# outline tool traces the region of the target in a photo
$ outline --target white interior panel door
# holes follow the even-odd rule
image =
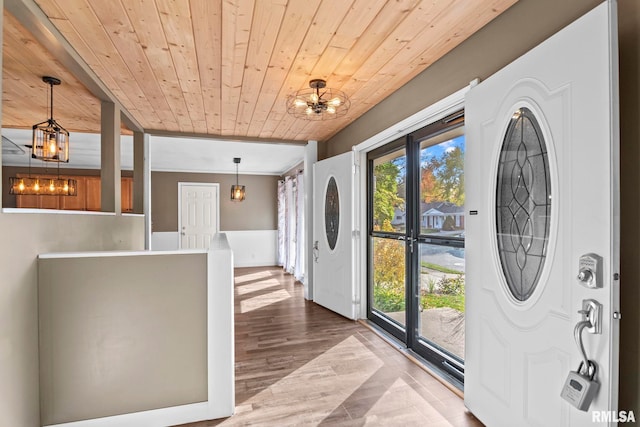
[[[352,235],[353,225],[353,153],[349,152],[315,163],[314,168],[314,258],[315,266],[313,270],[314,278],[313,301],[350,319],[355,319],[353,267],[353,239]]]
[[[219,184],[179,183],[179,193],[180,201],[179,205],[180,249],[209,249],[212,237],[219,231]]]
[[[464,116],[467,135],[466,171],[466,208],[468,212],[466,248],[466,317],[465,404],[482,422],[491,426],[565,426],[608,425],[591,411],[617,411],[618,365],[619,256],[618,201],[617,34],[614,3],[604,3],[468,92]],[[587,298],[602,303],[602,334],[583,333],[587,356],[597,364],[595,378],[601,387],[587,412],[574,408],[559,396],[570,370],[576,370],[582,358],[574,339],[574,326],[583,318],[578,312]],[[591,253],[599,255],[599,288],[587,288],[578,278],[580,256]]]

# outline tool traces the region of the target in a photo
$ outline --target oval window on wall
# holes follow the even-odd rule
[[[325,231],[328,244],[331,250],[334,250],[337,242],[339,226],[339,197],[337,184],[333,176],[331,177],[327,185],[325,200]]]
[[[509,290],[516,300],[525,301],[532,295],[539,281],[545,262],[550,226],[551,202],[551,188],[547,148],[539,124],[531,110],[523,107],[515,112],[506,131],[499,159],[496,195],[496,215],[497,243],[500,261]]]

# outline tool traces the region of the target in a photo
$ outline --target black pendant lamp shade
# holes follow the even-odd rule
[[[56,121],[53,117],[53,85],[60,85],[61,81],[55,77],[45,76],[41,79],[46,83],[50,85],[50,115],[48,119],[33,126],[32,151],[32,158],[53,162],[69,162],[69,132]]]

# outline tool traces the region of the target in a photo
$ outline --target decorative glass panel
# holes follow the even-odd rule
[[[339,224],[339,202],[337,185],[334,177],[331,177],[327,185],[325,200],[325,230],[328,244],[331,250],[335,248],[338,236]]]
[[[528,108],[520,108],[514,114],[508,127],[501,150],[498,171],[496,207],[497,213],[497,237],[498,249],[503,272],[512,295],[519,301],[525,301],[531,296],[537,285],[544,265],[550,226],[551,200],[551,190],[547,149],[540,127],[533,113]]]

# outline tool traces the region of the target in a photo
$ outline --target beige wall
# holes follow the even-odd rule
[[[43,258],[38,260],[38,290],[40,325],[40,396],[42,425],[51,425],[208,401],[207,336],[207,254],[126,253],[118,256],[67,257]],[[220,353],[224,344],[216,343]]]
[[[48,252],[144,249],[144,223],[142,217],[80,214],[18,214],[0,213],[0,415],[0,425],[34,427],[40,425],[39,411],[38,360],[37,254]]]
[[[220,183],[220,226],[222,231],[253,230],[277,230],[277,176],[261,175],[239,175],[239,183],[246,186],[246,200],[239,203],[230,201],[230,193],[231,185],[236,183],[236,174],[216,174],[161,172],[152,172],[152,232],[173,232],[178,231],[178,182]]]
[[[600,0],[521,0],[511,8],[439,61],[328,141],[321,144],[320,154],[329,157],[351,150],[352,146],[359,143],[414,113],[462,88],[476,77],[486,78],[600,3]],[[621,130],[621,190],[622,194],[621,291],[621,311],[624,316],[621,323],[620,388],[620,410],[634,410],[637,415],[640,410],[640,294],[638,287],[640,282],[640,198],[638,192],[640,185],[640,87],[640,6],[638,0],[618,0],[619,17]]]

